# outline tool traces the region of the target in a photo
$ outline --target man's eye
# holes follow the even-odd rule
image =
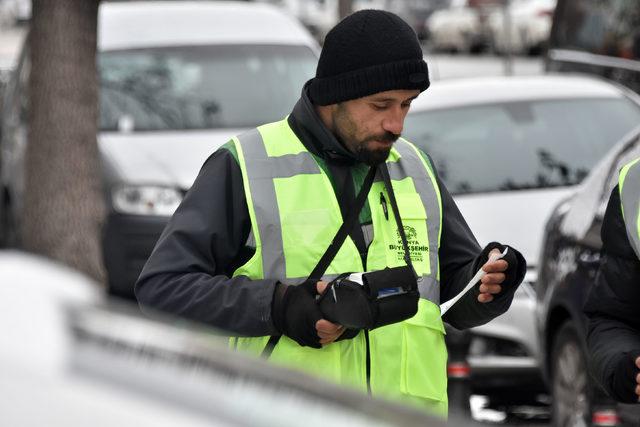
[[[373,108],[376,110],[383,110],[387,108],[387,105],[385,104],[372,104]]]

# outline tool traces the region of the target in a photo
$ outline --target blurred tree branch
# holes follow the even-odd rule
[[[101,176],[101,168],[97,143],[98,99],[98,85],[96,63],[97,19],[99,0],[33,0],[30,40],[31,70],[29,85],[30,116],[28,122],[28,143],[26,155],[25,198],[23,226],[23,244],[26,249],[60,261],[87,274],[101,282],[105,281],[101,247],[101,228],[105,212]]]

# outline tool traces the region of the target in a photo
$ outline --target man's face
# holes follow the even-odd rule
[[[376,165],[384,162],[387,158],[394,142],[400,137],[402,131],[405,118],[411,103],[419,94],[420,90],[393,90],[379,93],[365,97],[336,104],[332,108],[331,116],[332,120],[331,129],[338,139],[361,161],[369,165]]]

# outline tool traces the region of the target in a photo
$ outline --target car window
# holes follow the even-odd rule
[[[572,185],[579,183],[610,147],[640,122],[640,107],[625,98],[598,98],[592,99],[546,100],[482,105],[448,109],[417,112],[407,116],[403,135],[420,147],[432,157],[441,178],[451,193],[458,194],[541,188]]]
[[[602,157],[592,169],[581,185],[579,190],[572,195],[571,202],[565,206],[569,208],[565,213],[560,226],[563,234],[594,248],[599,248],[601,244],[600,237],[600,228],[603,215],[612,189],[617,183],[619,169],[635,154],[639,155],[637,140],[640,133],[640,125],[627,134],[610,149]]]
[[[213,46],[173,47],[103,52],[98,55],[100,79],[100,130],[152,131],[248,127],[281,119],[288,114],[298,98],[304,82],[313,76],[317,59],[311,48],[300,46]]]
[[[557,44],[565,48],[576,49],[602,55],[606,55],[630,59],[640,59],[640,8],[638,0],[614,0],[610,1],[594,0],[571,0],[560,3],[558,13],[558,21],[563,23],[557,25]]]

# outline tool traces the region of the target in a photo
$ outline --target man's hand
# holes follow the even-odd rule
[[[482,268],[486,273],[480,282],[478,301],[482,303],[487,303],[493,301],[495,295],[502,291],[502,282],[504,282],[506,277],[504,272],[509,268],[508,262],[503,259],[492,261],[492,256],[500,255],[500,251],[497,249],[493,249],[489,254],[489,261],[482,266]]]
[[[317,333],[320,338],[320,344],[325,345],[333,342],[339,338],[346,329],[341,325],[335,324],[325,319],[321,319],[316,322],[315,326],[317,331]],[[319,281],[316,286],[317,292],[320,295],[322,295],[328,285],[325,281]]]
[[[280,284],[276,288],[276,292],[272,309],[272,314],[276,328],[282,333],[295,341],[302,346],[307,346],[315,348],[321,348],[320,338],[317,333],[315,325],[323,316],[319,309],[316,299],[317,293],[317,284],[308,281],[298,285],[286,285]]]

